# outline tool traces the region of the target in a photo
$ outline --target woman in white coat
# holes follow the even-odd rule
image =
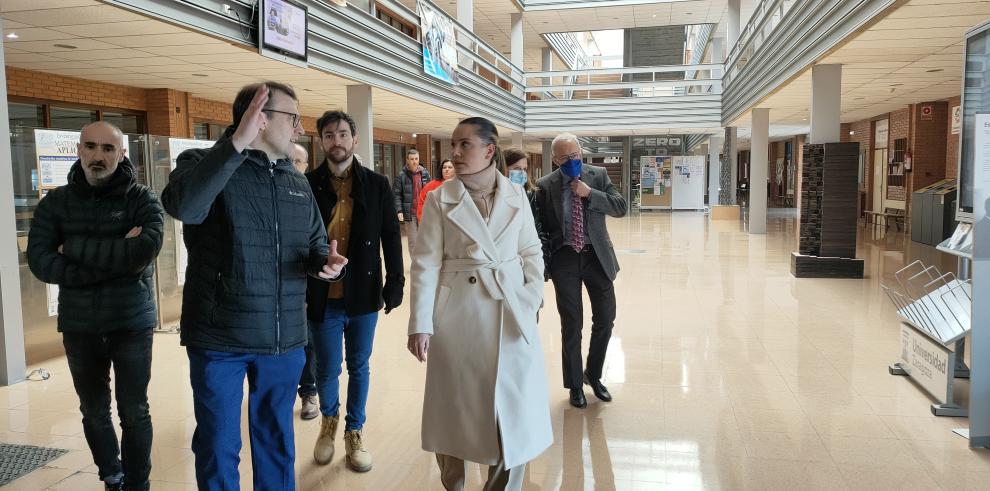
[[[427,195],[417,248],[412,259],[412,301],[408,348],[419,361],[428,362],[422,424],[422,443],[424,450],[436,453],[445,489],[463,490],[466,460],[490,466],[486,489],[521,489],[527,462],[539,456],[552,442],[547,382],[537,326],[537,313],[543,298],[543,263],[541,246],[523,187],[514,185],[499,172],[501,155],[496,127],[484,118],[469,118],[460,123],[453,134],[452,155],[457,177]]]

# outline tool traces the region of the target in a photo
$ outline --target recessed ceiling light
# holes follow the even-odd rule
[[[196,73],[192,73],[192,76],[199,77],[207,77],[207,75],[206,74]]]
[[[77,46],[70,45],[66,44],[54,44],[53,46],[58,48],[69,49],[77,49]]]
[[[10,33],[8,33],[5,37],[9,39],[16,39],[19,37],[16,33],[12,32]]]
[[[938,69],[932,69],[925,71],[928,73],[933,73],[945,71],[941,68]]]

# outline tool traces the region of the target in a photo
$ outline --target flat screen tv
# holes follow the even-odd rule
[[[259,0],[258,30],[259,34],[259,50],[262,55],[290,63],[299,66],[307,67],[308,55],[308,15],[307,8],[290,0]]]
[[[969,31],[966,36],[965,57],[962,90],[960,137],[960,152],[958,173],[959,185],[957,220],[964,221],[972,221],[973,214],[975,149],[974,144],[974,128],[976,114],[990,112],[990,21]]]

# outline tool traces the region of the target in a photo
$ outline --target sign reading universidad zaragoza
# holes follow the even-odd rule
[[[423,2],[417,2],[417,8],[420,18],[422,37],[423,63],[425,73],[439,79],[452,84],[459,83],[455,28],[452,20],[442,12],[436,10],[430,5]]]

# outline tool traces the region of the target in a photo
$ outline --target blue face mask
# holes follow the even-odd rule
[[[527,172],[522,170],[514,169],[509,171],[509,180],[514,184],[521,185],[525,185],[528,180]]]
[[[581,176],[582,159],[570,159],[562,164],[560,168],[563,174],[573,179]]]

